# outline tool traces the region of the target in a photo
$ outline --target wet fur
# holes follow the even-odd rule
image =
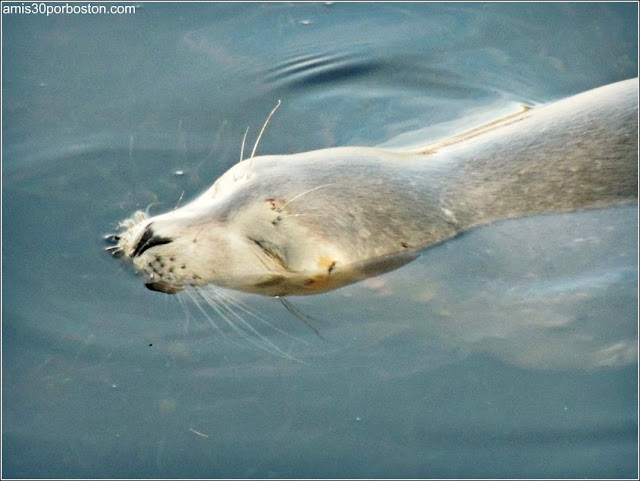
[[[415,258],[419,251],[474,227],[507,218],[600,207],[631,201],[637,197],[638,157],[638,79],[634,79],[599,88],[539,108],[526,110],[452,138],[416,149],[399,151],[360,147],[331,148],[292,155],[259,156],[244,160],[225,173],[209,190],[187,205],[168,213],[148,218],[141,211],[122,224],[122,232],[112,238],[111,253],[128,259],[147,280],[147,288],[173,294],[190,286],[199,287],[210,284],[272,296],[313,294],[330,290],[398,267]]]

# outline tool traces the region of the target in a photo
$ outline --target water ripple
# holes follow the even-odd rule
[[[468,80],[446,69],[424,66],[410,55],[390,57],[354,53],[326,53],[314,55],[302,55],[287,59],[268,70],[264,79],[265,83],[270,84],[276,89],[299,90],[339,83],[343,85],[352,85],[367,82],[378,92],[386,86],[396,89],[406,89],[450,97],[475,98],[486,96],[489,92],[478,86],[471,85]]]

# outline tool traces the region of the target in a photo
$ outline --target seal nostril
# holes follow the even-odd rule
[[[103,238],[107,243],[112,244],[114,245],[118,243],[120,239],[120,236],[116,234],[107,234],[103,236]]]
[[[120,236],[116,234],[108,234],[103,236],[104,241],[110,245],[104,249],[115,257],[121,257],[124,253],[122,248],[119,244]]]
[[[159,245],[170,243],[174,239],[171,239],[159,236],[156,236],[151,228],[151,223],[145,230],[143,234],[137,244],[131,256],[131,257],[135,257],[140,255],[150,248]]]

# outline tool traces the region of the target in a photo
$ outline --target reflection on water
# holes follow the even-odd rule
[[[398,302],[394,310],[409,319],[402,324],[424,337],[441,339],[459,353],[489,353],[507,362],[530,368],[579,369],[635,364],[637,357],[636,305],[637,289],[637,244],[633,234],[638,229],[634,217],[638,207],[632,206],[566,215],[543,216],[506,222],[472,231],[448,243],[426,251],[419,260],[399,271],[365,282],[362,290],[371,289],[377,298],[368,302],[379,321],[391,318],[393,314],[384,302],[391,298]]]
[[[101,236],[138,208],[156,214],[198,194],[239,159],[243,130],[251,125],[250,146],[265,115],[280,98],[283,102],[261,142],[260,153],[288,153],[340,145],[377,145],[419,128],[427,138],[466,128],[465,119],[511,109],[515,102],[540,103],[637,75],[637,7],[633,4],[334,4],[141,4],[135,16],[112,18],[3,16],[3,477],[635,477],[637,460],[637,205],[510,221],[479,229],[429,250],[400,270],[323,295],[290,299],[293,306],[311,319],[320,336],[274,299],[234,293],[237,305],[224,313],[246,332],[241,335],[208,305],[205,316],[187,295],[178,298],[148,291],[136,277],[104,254]],[[258,339],[252,328],[283,353],[268,353],[245,338]]]

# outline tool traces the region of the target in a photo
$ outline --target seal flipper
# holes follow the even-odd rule
[[[331,284],[346,285],[350,284],[383,274],[399,268],[411,262],[420,256],[420,251],[412,250],[382,256],[342,266],[338,265],[333,268],[330,276],[332,280]]]

